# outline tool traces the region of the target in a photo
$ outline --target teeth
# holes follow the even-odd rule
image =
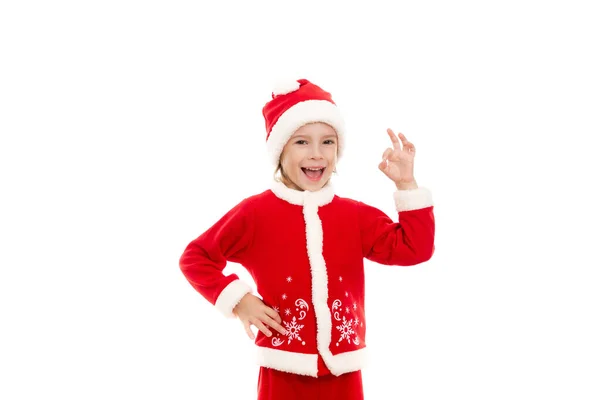
[[[305,168],[305,169],[313,171],[319,171],[323,169],[324,168]]]

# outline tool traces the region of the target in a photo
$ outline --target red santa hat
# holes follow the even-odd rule
[[[344,121],[338,108],[334,102],[330,93],[305,79],[300,79],[281,83],[272,91],[272,99],[263,108],[267,134],[267,149],[270,159],[274,166],[278,166],[281,153],[284,147],[294,132],[302,126],[309,123],[320,122],[328,124],[336,130],[338,137],[338,160],[342,153],[344,141]]]

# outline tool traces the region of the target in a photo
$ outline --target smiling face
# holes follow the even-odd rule
[[[329,125],[320,122],[307,124],[298,129],[288,141],[282,152],[281,161],[283,181],[287,186],[297,190],[318,191],[328,182],[335,168],[337,160],[337,149],[338,141],[336,131]]]

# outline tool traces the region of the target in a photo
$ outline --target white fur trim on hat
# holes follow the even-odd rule
[[[345,128],[342,116],[337,106],[330,102],[325,100],[307,100],[296,104],[283,113],[273,127],[267,141],[267,149],[270,159],[274,166],[278,166],[280,155],[288,141],[295,131],[306,124],[314,122],[322,122],[330,125],[336,130],[338,137],[338,158],[340,158],[343,149]]]

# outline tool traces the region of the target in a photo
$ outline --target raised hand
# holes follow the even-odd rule
[[[389,178],[394,182],[399,190],[406,189],[411,189],[418,188],[414,176],[414,168],[415,146],[407,140],[405,136],[401,133],[396,136],[391,129],[386,130],[392,142],[393,148],[387,148],[383,154],[382,160],[378,168]]]
[[[277,312],[264,304],[262,300],[248,292],[233,310],[233,314],[239,318],[243,325],[250,339],[254,340],[255,336],[250,327],[250,325],[254,325],[267,336],[271,337],[272,333],[267,326],[269,326],[275,329],[283,335],[287,335],[287,331],[281,324],[282,320]]]

